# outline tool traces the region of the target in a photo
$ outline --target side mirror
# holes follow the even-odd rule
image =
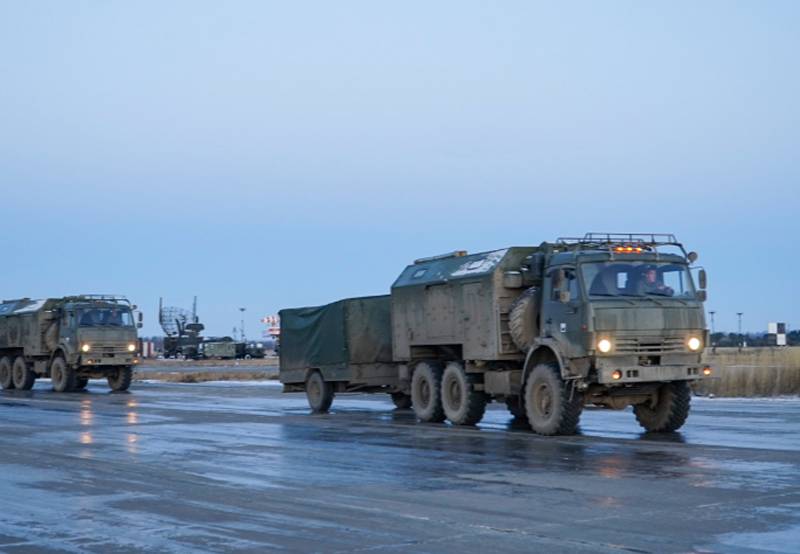
[[[707,299],[707,291],[705,290],[700,290],[696,292],[696,299],[701,302],[705,302]]]
[[[137,324],[137,328],[140,329],[143,327],[143,324],[140,320]]]
[[[699,288],[702,289],[706,289],[707,287],[707,275],[705,269],[700,269],[698,276],[699,284]]]
[[[560,291],[559,296],[559,301],[562,303],[569,303],[571,299],[571,296],[570,291]]]
[[[142,312],[139,312],[138,315],[138,321],[140,324],[143,320],[143,316]]]

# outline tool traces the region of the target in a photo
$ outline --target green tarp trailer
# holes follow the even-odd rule
[[[391,303],[389,295],[346,299],[322,306],[281,310],[280,361],[280,381],[286,385],[304,383],[311,372],[319,370],[326,382],[334,382],[337,391],[360,390],[397,386],[397,366],[393,363],[391,336]]]

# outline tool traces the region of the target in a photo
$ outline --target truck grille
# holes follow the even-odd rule
[[[645,354],[678,353],[687,351],[683,338],[633,338],[624,337],[615,339],[615,350],[620,353]]]

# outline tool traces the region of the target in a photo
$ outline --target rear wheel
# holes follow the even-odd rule
[[[446,419],[441,400],[441,391],[442,369],[437,363],[420,362],[416,367],[413,374],[411,384],[411,393],[413,409],[419,419],[426,422],[441,422]]]
[[[57,356],[53,361],[51,365],[50,372],[53,390],[57,392],[68,392],[74,389],[76,382],[76,373],[74,369],[68,366],[63,357]]]
[[[646,403],[634,406],[634,413],[639,424],[649,432],[668,432],[677,431],[685,422],[690,411],[691,391],[687,381],[677,381],[661,385],[658,392],[658,397],[655,404]]]
[[[133,372],[130,366],[119,367],[114,373],[108,375],[107,378],[108,384],[112,391],[117,392],[127,391],[131,384]]]
[[[12,375],[14,387],[19,390],[30,390],[33,386],[35,382],[36,376],[30,369],[22,356],[18,356],[14,361],[12,368]]]
[[[558,368],[551,364],[540,364],[535,367],[526,381],[524,403],[530,426],[537,433],[543,435],[568,435],[576,432],[583,406],[583,397],[581,393],[569,387],[561,378]]]
[[[474,425],[480,421],[484,415],[488,399],[484,392],[474,390],[472,376],[467,375],[462,365],[457,362],[449,362],[443,373],[441,391],[443,409],[448,420],[457,425]]]
[[[11,359],[7,356],[3,356],[0,360],[0,387],[6,390],[13,389],[14,387],[12,371],[12,363]]]
[[[412,401],[410,395],[400,392],[395,392],[391,394],[392,400],[397,409],[403,410],[408,409],[412,407]]]
[[[326,382],[319,371],[313,371],[306,380],[305,386],[308,403],[314,413],[324,413],[328,412],[332,403],[334,396],[333,386],[330,382]]]

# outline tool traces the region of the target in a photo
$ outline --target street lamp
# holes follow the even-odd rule
[[[709,311],[709,312],[711,319],[711,343],[712,349],[715,349],[716,345],[714,337],[715,333],[715,316],[716,312],[714,311]]]
[[[741,350],[743,346],[742,324],[742,318],[743,312],[737,312],[738,320],[738,328],[739,350]]]
[[[244,312],[246,311],[246,307],[240,307],[239,309],[242,315],[241,323],[240,327],[241,339],[242,342],[245,342],[245,337],[244,316]]]

